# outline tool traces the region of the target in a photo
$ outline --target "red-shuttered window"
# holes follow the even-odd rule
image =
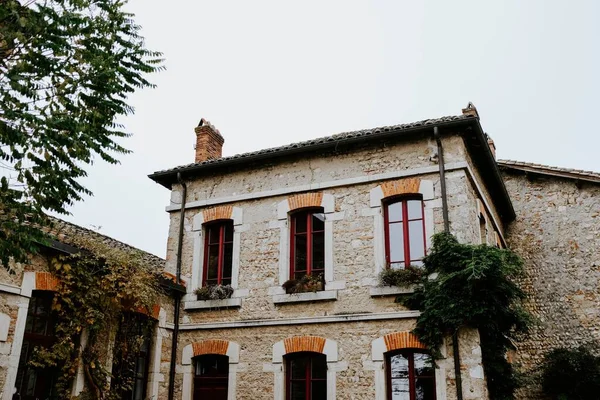
[[[435,389],[435,371],[430,354],[409,350],[403,350],[398,352],[388,353],[386,357],[387,387],[387,400],[435,400],[436,396]]]
[[[384,204],[385,241],[386,261],[389,268],[404,268],[408,265],[422,265],[421,259],[425,256],[426,243],[423,204],[422,198],[417,197],[405,197],[388,202]]]
[[[204,268],[203,273],[203,286],[214,285],[230,285],[232,276],[233,252],[233,220],[223,220],[206,224],[205,225]]]
[[[306,275],[317,276],[324,273],[325,265],[325,258],[324,227],[325,215],[322,208],[315,208],[296,212],[291,215],[291,240],[290,263],[290,279],[299,279]]]

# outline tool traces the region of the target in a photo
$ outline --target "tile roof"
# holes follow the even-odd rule
[[[233,160],[251,159],[264,155],[276,157],[280,154],[284,154],[290,151],[305,149],[307,151],[314,147],[329,143],[342,143],[348,141],[352,141],[359,138],[376,138],[380,136],[386,136],[389,132],[406,131],[410,131],[424,127],[449,123],[466,120],[475,120],[476,117],[468,115],[460,115],[456,116],[448,116],[434,119],[430,119],[409,123],[345,132],[323,137],[276,147],[224,157],[217,159],[184,165],[165,170],[155,172],[149,176],[152,178],[156,175],[166,174],[189,169],[198,169],[208,165],[227,164]]]
[[[75,237],[85,237],[97,242],[102,242],[114,248],[118,248],[128,252],[138,252],[144,261],[158,270],[164,269],[165,260],[159,257],[122,242],[110,237],[72,223],[51,216],[50,218],[54,225],[53,225],[49,233],[56,238],[59,243],[65,244],[71,247],[77,247]]]
[[[523,162],[511,160],[498,160],[498,165],[502,168],[507,168],[536,173],[566,178],[600,183],[600,173],[598,172],[564,168],[540,164]]]

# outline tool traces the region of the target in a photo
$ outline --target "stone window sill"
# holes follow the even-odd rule
[[[291,294],[279,294],[273,296],[273,302],[276,304],[287,304],[303,302],[324,301],[333,301],[337,300],[337,290],[325,290],[323,291],[314,292]]]
[[[407,287],[385,286],[370,287],[370,297],[377,297],[392,296],[404,294],[409,294],[414,293],[414,287]]]
[[[188,301],[184,302],[184,309],[187,310],[213,309],[241,307],[242,302],[242,298],[237,297],[233,298],[218,300],[204,300]]]

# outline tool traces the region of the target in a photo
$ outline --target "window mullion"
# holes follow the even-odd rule
[[[221,225],[220,227],[219,236],[219,246],[218,265],[217,274],[218,272],[217,279],[217,283],[220,284],[222,283],[223,268],[224,258],[224,241],[225,229],[225,225]]]
[[[313,237],[312,230],[312,214],[307,212],[307,229],[306,227],[307,234],[306,263],[307,261],[306,270],[306,274],[311,276],[312,270],[312,235]]]
[[[306,382],[305,386],[306,400],[310,400],[312,399],[311,384],[311,377],[310,370],[312,362],[312,358],[311,357],[307,357],[306,367],[305,374]]]
[[[409,384],[410,400],[416,400],[416,396],[415,392],[416,390],[415,386],[414,367],[414,353],[409,353],[408,356],[409,366],[408,364],[409,370]]]
[[[410,263],[411,258],[410,255],[410,242],[409,231],[408,208],[408,201],[402,201],[403,226],[404,240],[404,249],[405,269]]]

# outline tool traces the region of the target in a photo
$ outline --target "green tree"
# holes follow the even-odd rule
[[[112,164],[118,163],[115,155],[129,153],[118,141],[129,136],[117,118],[134,112],[126,97],[137,89],[154,86],[144,77],[163,68],[161,54],[147,49],[131,14],[124,11],[125,1],[113,0],[0,0],[0,260],[6,268],[10,259],[22,262],[44,237],[43,228],[51,222],[43,213],[48,211],[66,214],[68,206],[90,192],[79,181],[97,156]]]

